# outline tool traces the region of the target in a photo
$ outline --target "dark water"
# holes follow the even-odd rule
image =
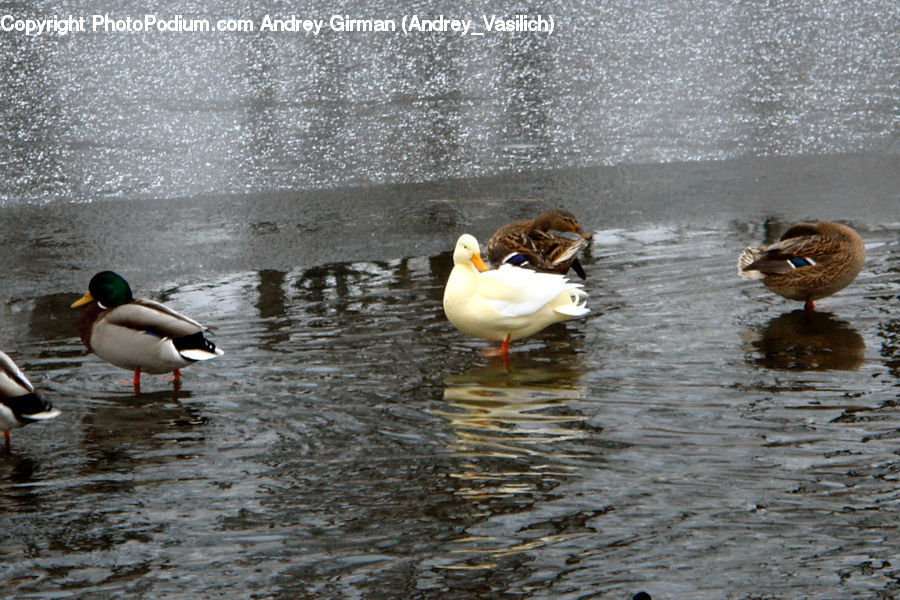
[[[106,36],[30,39],[0,33],[4,58],[0,219],[0,346],[64,413],[54,421],[13,431],[11,453],[0,456],[0,591],[11,598],[628,598],[642,588],[658,599],[892,598],[900,596],[900,411],[900,160],[897,156],[896,4],[697,4],[684,14],[646,3],[562,9],[554,36],[485,37],[475,41],[446,37]],[[480,354],[487,342],[463,337],[443,318],[441,299],[453,242],[464,231],[485,240],[499,224],[554,206],[570,208],[595,237],[584,259],[591,314],[514,344],[509,368]],[[224,357],[185,370],[180,390],[161,377],[145,377],[142,395],[133,395],[126,373],[84,353],[69,306],[101,268],[115,268],[146,294],[213,325]],[[795,219],[844,220],[858,229],[867,243],[867,265],[853,286],[819,303],[815,317],[736,274],[736,256],[744,246],[773,240]],[[371,15],[406,10],[371,5]]]

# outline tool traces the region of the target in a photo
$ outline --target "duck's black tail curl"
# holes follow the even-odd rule
[[[173,339],[173,343],[181,356],[187,359],[197,361],[210,359],[225,353],[222,350],[218,349],[215,344],[204,336],[202,331],[189,335],[183,336]]]
[[[34,393],[30,393],[12,398],[3,399],[3,403],[12,411],[15,418],[23,424],[26,424],[55,417],[60,414],[58,410],[53,409],[52,404],[47,400]]]

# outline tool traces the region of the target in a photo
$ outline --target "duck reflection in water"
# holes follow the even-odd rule
[[[191,442],[201,442],[206,434],[205,426],[208,421],[195,404],[190,403],[191,393],[177,390],[160,390],[136,396],[119,394],[94,398],[95,408],[86,412],[82,419],[83,433],[81,442],[88,460],[84,466],[84,474],[104,473],[110,469],[134,472],[144,466],[158,467],[161,463],[176,460],[190,453]],[[127,487],[133,486],[133,481],[122,482]],[[114,487],[119,481],[103,483]]]
[[[586,535],[585,531],[573,525],[573,530],[536,526],[522,532],[500,516],[517,513],[525,514],[553,494],[556,488],[578,475],[578,457],[590,456],[596,449],[583,441],[591,435],[591,428],[577,406],[586,396],[586,389],[579,383],[580,373],[560,362],[512,358],[512,371],[496,361],[445,379],[444,398],[448,407],[431,412],[449,422],[455,434],[447,447],[458,460],[448,476],[455,484],[454,496],[462,501],[453,514],[469,514],[472,520],[452,551],[441,562],[445,568],[464,569],[494,568],[500,561],[515,561],[537,548],[563,542],[574,536]]]
[[[552,364],[516,359],[513,371],[495,362],[446,379],[444,394],[448,409],[432,412],[450,422],[456,436],[449,446],[454,455],[463,459],[459,464],[459,471],[450,475],[460,483],[455,495],[488,502],[494,501],[531,504],[543,493],[559,484],[571,472],[570,456],[585,453],[576,442],[587,435],[586,418],[571,405],[583,399],[586,391],[578,382],[579,374],[557,363]]]
[[[774,370],[804,370],[816,371],[839,370],[855,370],[863,363],[865,355],[865,343],[859,333],[847,322],[836,318],[830,313],[796,310],[772,319],[761,331],[747,331],[743,336],[754,356],[747,361]]]
[[[581,437],[582,432],[571,427],[573,423],[583,420],[582,416],[573,412],[568,404],[583,397],[585,391],[577,382],[579,374],[557,364],[545,364],[522,360],[514,362],[515,368],[508,370],[506,365],[495,362],[446,379],[444,398],[454,410],[438,413],[453,425],[458,437],[454,448],[459,454],[501,457],[513,457],[538,454],[555,455],[550,448],[539,449],[543,444]]]

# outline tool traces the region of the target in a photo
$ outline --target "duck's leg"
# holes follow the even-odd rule
[[[10,432],[11,431],[8,430],[4,431],[5,441],[5,451],[8,453],[10,450]]]
[[[173,372],[173,383],[177,383],[179,381],[181,373],[180,375],[180,369],[175,369]]]
[[[134,390],[136,394],[140,394],[140,368],[136,368],[135,371],[133,383]]]
[[[511,334],[507,335],[500,348],[493,347],[487,348],[482,351],[483,355],[490,357],[499,356],[503,357],[504,359],[508,359],[509,346]]]
[[[501,347],[501,357],[504,363],[505,370],[510,372],[511,368],[509,354],[509,350],[510,334],[504,341]]]
[[[804,305],[806,312],[810,313],[814,311],[814,304],[812,300],[813,299],[807,298]]]

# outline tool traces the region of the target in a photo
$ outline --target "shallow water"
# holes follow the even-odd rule
[[[15,597],[107,597],[115,592],[141,597],[207,596],[292,598],[411,597],[624,598],[643,588],[661,598],[871,598],[897,595],[898,347],[898,229],[891,202],[873,202],[854,223],[868,243],[867,266],[853,286],[820,303],[811,322],[792,304],[736,276],[736,255],[743,246],[779,235],[784,207],[711,216],[705,210],[718,185],[675,166],[634,168],[627,177],[650,198],[655,178],[700,192],[682,197],[679,217],[654,214],[648,197],[631,197],[639,218],[609,219],[602,204],[579,212],[595,238],[585,258],[592,314],[514,344],[510,367],[480,354],[487,343],[463,337],[445,321],[440,302],[455,231],[436,235],[436,252],[384,258],[404,236],[397,230],[372,247],[378,258],[242,271],[218,251],[243,212],[220,214],[225,226],[201,220],[194,256],[210,270],[182,266],[178,247],[159,251],[144,270],[124,264],[134,287],[212,324],[225,357],[186,369],[179,391],[162,377],[146,377],[141,396],[132,395],[127,374],[83,353],[69,307],[87,281],[93,244],[56,238],[41,265],[42,278],[60,272],[58,288],[8,298],[3,311],[5,346],[64,414],[53,422],[14,431],[12,453],[0,460],[0,493],[5,533],[0,549],[0,575]],[[796,162],[789,172],[810,174],[791,197],[850,178],[871,198],[879,194],[868,167],[881,171],[884,161],[848,157]],[[315,262],[279,235],[310,214],[272,209],[265,228],[248,219],[242,249],[279,248],[269,268],[290,256]],[[533,201],[438,202],[471,217],[470,227],[483,239],[497,212],[534,212]],[[115,202],[6,210],[21,222],[49,209],[62,218],[103,207],[113,222],[127,222],[135,208]],[[475,179],[467,187],[485,199],[522,190]],[[731,164],[705,166],[745,190]],[[789,183],[763,162],[741,172],[766,173],[776,186]],[[135,248],[152,245],[138,227],[125,230]],[[608,170],[581,173],[581,185],[607,181]],[[14,270],[5,277],[23,287],[27,284]],[[162,283],[147,273],[164,264]]]
[[[0,343],[63,414],[53,421],[13,431],[11,453],[0,455],[0,596],[19,598],[625,598],[644,588],[656,599],[890,599],[900,595],[898,458],[900,373],[900,161],[897,156],[896,3],[693,3],[689,9],[624,2],[598,8],[577,4],[562,12],[554,37],[453,37],[103,36],[27,39],[0,33],[0,51],[10,71],[1,79],[0,224]],[[575,213],[594,238],[584,257],[592,313],[513,344],[510,365],[481,355],[488,343],[458,334],[442,315],[441,298],[457,235],[468,231],[484,242],[497,226],[559,205]],[[96,270],[121,271],[139,294],[161,300],[213,326],[224,357],[185,369],[181,386],[148,375],[136,397],[127,374],[85,353],[75,328],[74,302]],[[853,285],[818,304],[814,317],[735,273],[737,254],[747,245],[773,241],[792,221],[834,219],[856,226],[867,243],[867,265]],[[372,3],[355,7],[362,13],[425,10]],[[238,17],[245,8],[226,3],[216,10]],[[124,2],[122,14],[146,8]]]

